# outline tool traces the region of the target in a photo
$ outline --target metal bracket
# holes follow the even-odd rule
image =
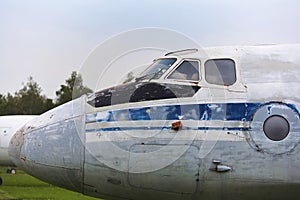
[[[215,171],[220,173],[227,172],[231,171],[232,169],[232,167],[228,166],[229,165],[222,164],[220,160],[214,160],[213,159],[212,164],[210,168],[211,171]]]

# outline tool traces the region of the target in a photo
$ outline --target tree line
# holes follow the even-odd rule
[[[43,113],[55,107],[65,103],[84,94],[90,93],[93,91],[87,87],[83,86],[83,81],[81,75],[74,71],[73,71],[68,79],[66,79],[65,84],[60,85],[60,89],[56,91],[56,99],[51,99],[42,94],[42,88],[34,81],[32,77],[29,77],[27,83],[23,84],[23,87],[18,91],[13,94],[8,93],[7,95],[0,94],[0,115],[38,115]]]

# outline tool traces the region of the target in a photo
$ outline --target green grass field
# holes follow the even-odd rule
[[[22,200],[28,199],[43,200],[54,200],[52,199],[59,200],[95,200],[95,198],[88,197],[81,194],[70,191],[57,187],[48,184],[26,174],[20,170],[17,170],[17,174],[7,174],[6,172],[7,168],[1,167],[0,170],[0,175],[3,179],[3,183],[0,187],[0,200]]]

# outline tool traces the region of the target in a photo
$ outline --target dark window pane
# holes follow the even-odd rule
[[[148,67],[144,72],[140,74],[140,76],[135,79],[138,81],[146,79],[159,79],[163,74],[164,73],[175,63],[177,59],[175,58],[167,58],[165,59],[159,59],[157,60]]]
[[[212,60],[208,60],[205,64],[205,78],[208,83],[220,85],[224,85],[226,86],[234,84],[236,81],[236,75],[235,64],[233,60],[229,59],[216,59]]]
[[[199,62],[197,61],[183,61],[177,69],[172,72],[168,78],[169,79],[185,80],[198,81],[199,81]]]

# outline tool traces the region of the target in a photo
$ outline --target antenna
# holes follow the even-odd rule
[[[167,56],[174,54],[183,54],[181,55],[188,54],[198,52],[198,49],[194,48],[195,49],[187,49],[181,50],[170,52],[164,55]]]

